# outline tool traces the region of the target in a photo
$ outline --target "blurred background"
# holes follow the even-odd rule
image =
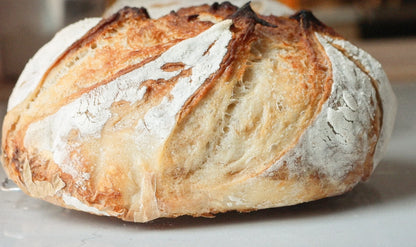
[[[341,0],[280,0],[293,9],[311,9],[316,16],[328,25],[333,27],[344,36],[377,58],[383,65],[391,81],[397,83],[416,81],[416,0],[355,0],[351,1]],[[60,29],[69,24],[86,17],[101,16],[105,9],[113,5],[116,0],[0,0],[0,101],[6,101],[14,84],[29,58]],[[137,4],[138,0],[132,0]]]
[[[399,105],[393,134],[386,156],[370,180],[345,196],[273,211],[267,210],[240,218],[236,213],[219,216],[216,221],[198,220],[187,218],[155,222],[149,225],[123,224],[113,219],[96,218],[77,212],[60,209],[25,196],[20,192],[6,192],[0,188],[0,246],[45,246],[60,241],[62,246],[82,246],[90,244],[97,246],[118,246],[122,243],[138,243],[162,246],[190,245],[194,239],[203,245],[220,245],[229,242],[243,245],[275,239],[293,246],[302,245],[296,240],[318,246],[328,243],[344,246],[356,242],[363,246],[415,246],[416,210],[416,154],[414,150],[416,140],[416,0],[280,0],[293,9],[311,9],[318,18],[380,61],[392,83]],[[28,60],[61,28],[82,18],[100,16],[121,1],[156,5],[161,1],[198,3],[211,0],[119,0],[44,0],[0,0],[0,127],[7,108],[7,101],[13,87]],[[6,177],[0,164],[0,184]],[[269,233],[272,228],[278,229],[274,238]]]

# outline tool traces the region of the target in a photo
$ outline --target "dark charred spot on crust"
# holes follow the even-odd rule
[[[124,7],[124,8],[120,10],[111,16],[107,18],[100,21],[92,30],[96,29],[100,30],[99,31],[103,29],[107,26],[113,23],[122,22],[123,20],[131,18],[136,19],[148,19],[150,18],[148,14],[146,9],[142,8],[136,8]]]
[[[264,26],[273,27],[278,27],[275,25],[270,23],[265,20],[261,19],[253,10],[250,5],[250,2],[247,2],[247,3],[237,10],[236,12],[229,16],[229,18],[234,20],[241,19],[243,18],[251,21],[257,24],[260,24]]]
[[[313,15],[311,11],[307,10],[301,10],[294,14],[295,15],[290,16],[291,19],[295,19],[296,20],[301,24],[304,29],[308,29],[312,26],[326,26],[321,22]]]
[[[145,20],[150,19],[150,17],[146,9],[142,7],[138,8],[134,7],[135,8],[127,7],[122,8],[124,9],[119,10],[119,11],[108,18],[103,20],[94,28],[92,29],[96,29],[100,30],[104,28],[106,26],[110,24],[115,22],[119,22],[129,18],[136,19],[141,19]]]
[[[229,2],[230,1],[225,1],[220,4],[217,2],[213,3],[210,7],[209,11],[212,12],[216,12],[222,10],[228,10],[233,12],[237,10],[239,8],[237,7]]]
[[[124,15],[128,15],[130,14],[136,17],[142,17],[146,19],[150,19],[150,17],[146,8],[142,7],[139,8],[135,7],[124,7],[124,8],[119,11],[119,12],[122,16]]]
[[[220,3],[216,2],[212,4],[210,8],[210,11],[217,11],[219,8],[219,4]]]
[[[296,20],[305,31],[309,31],[311,30],[329,34],[333,36],[337,36],[339,37],[340,35],[336,33],[333,29],[327,26],[314,16],[312,12],[308,10],[301,10],[294,14],[294,15],[290,16],[290,19],[295,20]]]
[[[193,14],[195,15],[191,15],[187,17],[187,21],[193,21],[197,19],[199,15],[200,14]]]

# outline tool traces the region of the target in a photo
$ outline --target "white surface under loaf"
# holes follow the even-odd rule
[[[416,158],[414,150],[416,138],[416,82],[412,83],[393,85],[399,104],[395,128],[385,156],[373,175],[367,183],[360,184],[351,192],[339,197],[335,197],[291,207],[264,210],[248,214],[232,213],[222,214],[213,219],[185,217],[176,219],[161,219],[146,225],[122,222],[111,218],[94,216],[89,214],[61,208],[40,200],[26,196],[23,192],[0,190],[0,242],[6,246],[32,246],[36,244],[40,246],[54,246],[58,240],[62,246],[112,246],[141,244],[152,246],[229,246],[266,246],[270,245],[295,246],[325,245],[346,247],[355,246],[374,246],[379,245],[412,247],[416,241],[416,237],[413,230],[416,226]],[[7,104],[3,101],[0,105],[0,117],[4,116]],[[0,182],[6,178],[4,171],[0,168]]]
[[[24,149],[30,152],[51,154],[53,161],[63,173],[70,175],[74,185],[85,192],[92,174],[82,171],[90,165],[94,173],[96,163],[86,161],[78,149],[87,138],[99,139],[105,125],[114,114],[110,109],[116,103],[121,101],[133,104],[143,99],[148,88],[140,86],[145,81],[170,80],[186,69],[192,68],[190,75],[181,77],[171,90],[168,96],[164,96],[157,105],[151,107],[135,125],[132,139],[137,141],[135,146],[139,161],[135,162],[135,167],[140,167],[139,191],[132,199],[135,203],[128,210],[137,210],[140,215],[148,209],[141,211],[143,207],[152,210],[150,216],[134,217],[134,221],[147,221],[164,215],[160,215],[153,174],[158,168],[157,162],[168,138],[174,129],[179,114],[186,101],[194,95],[208,78],[219,70],[224,57],[230,49],[228,46],[233,37],[231,30],[232,20],[224,20],[212,26],[195,37],[186,39],[171,47],[154,60],[105,84],[98,86],[67,103],[50,115],[28,124],[24,134]],[[293,148],[289,149],[275,164],[262,174],[249,175],[248,179],[265,180],[269,173],[274,172],[286,164],[291,178],[298,175],[307,176],[304,168],[310,166],[321,175],[325,176],[331,186],[342,183],[343,179],[358,166],[364,164],[376,141],[378,133],[371,132],[379,103],[383,115],[382,134],[377,145],[382,147],[390,134],[394,121],[395,100],[387,79],[378,63],[368,55],[346,41],[336,39],[316,32],[316,36],[329,59],[332,75],[332,88],[317,117],[305,129]],[[33,181],[29,165],[25,162],[23,166],[23,182],[31,195],[43,198],[57,196],[69,207],[99,214],[118,215],[109,205],[96,203],[97,207],[80,202],[86,198],[77,197],[64,190],[66,186],[61,177],[53,177],[52,186],[45,181]],[[220,193],[203,195],[207,198],[216,197],[228,197],[231,201],[251,209],[287,205],[313,199],[294,199],[287,203],[263,201],[262,197],[249,200],[243,192],[246,188],[257,187],[249,181],[231,187],[235,190],[224,196]],[[35,76],[28,91],[20,86],[25,83],[18,84],[14,93],[24,100],[37,85],[39,78]],[[354,182],[322,196],[330,196],[344,192],[360,181],[362,177],[357,177]],[[183,63],[183,69],[176,71],[165,71],[162,66],[172,63]],[[56,57],[49,56],[50,52],[45,52],[45,64],[53,64]],[[171,216],[183,214],[202,214],[206,212],[192,211],[185,213],[174,212]],[[46,185],[47,193],[43,195],[38,193],[40,185]],[[355,63],[353,55],[348,53],[358,54],[357,63],[361,63],[364,69]],[[17,98],[12,96],[10,103],[12,110]],[[83,35],[86,31],[85,25],[80,25],[79,30]],[[225,209],[212,207],[213,212],[221,212]],[[66,36],[61,33],[56,36],[55,40],[59,40]],[[383,100],[375,105],[370,103],[378,101],[378,93]],[[69,139],[72,133],[76,133],[76,141]],[[146,164],[151,164],[153,169],[146,169]],[[274,189],[276,184],[269,183],[268,186]],[[246,208],[233,208],[231,202],[229,210]],[[65,50],[62,44],[58,42],[60,49]],[[337,41],[339,46],[347,48],[340,49],[336,46]],[[33,70],[39,72],[29,66],[28,71]],[[228,201],[221,202],[228,206]],[[376,80],[376,86],[371,83]],[[196,192],[196,198],[201,195]]]

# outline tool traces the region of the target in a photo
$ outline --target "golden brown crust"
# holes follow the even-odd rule
[[[2,162],[8,175],[27,193],[59,205],[100,214],[109,214],[126,220],[143,222],[159,217],[176,217],[184,214],[208,217],[215,213],[233,210],[244,212],[263,208],[289,205],[340,194],[351,189],[354,185],[371,174],[378,135],[381,130],[382,109],[379,96],[373,104],[375,116],[364,133],[370,137],[364,159],[351,164],[337,179],[299,157],[290,164],[285,160],[281,166],[275,165],[297,147],[306,130],[316,122],[331,95],[334,83],[333,70],[330,59],[315,33],[341,38],[333,30],[320,22],[308,11],[301,11],[289,18],[257,15],[248,4],[239,9],[227,3],[184,8],[156,20],[150,19],[145,9],[126,8],[102,21],[66,50],[45,74],[34,93],[6,115],[3,127]],[[54,152],[45,148],[51,141],[28,135],[35,125],[53,135],[52,124],[39,125],[84,96],[101,89],[123,76],[146,67],[159,59],[172,47],[206,32],[216,26],[215,21],[221,21],[232,20],[232,25],[224,31],[224,36],[231,34],[218,68],[208,75],[189,97],[176,92],[176,88],[184,80],[199,72],[193,67],[181,61],[163,63],[158,69],[175,76],[156,79],[144,79],[138,84],[136,94],[143,89],[143,98],[130,102],[124,99],[112,102],[106,110],[110,115],[96,135],[82,135],[81,129],[71,128],[63,141],[70,146],[65,154],[69,165],[60,164]],[[167,102],[173,102],[176,97],[186,97],[172,120],[174,124],[161,144],[156,145],[159,138],[137,139],[141,122],[145,131],[152,132],[145,119],[150,111]],[[218,40],[214,40],[201,57],[208,56]],[[96,117],[87,109],[85,117]]]

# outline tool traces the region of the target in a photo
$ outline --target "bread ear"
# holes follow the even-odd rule
[[[369,55],[342,38],[307,11],[301,11],[289,18],[257,14],[248,4],[239,9],[228,3],[183,8],[157,19],[151,19],[145,9],[125,8],[108,18],[82,22],[89,25],[78,24],[60,34],[40,51],[28,65],[17,85],[3,125],[2,161],[8,175],[28,194],[61,206],[100,215],[115,216],[127,221],[146,222],[159,217],[176,217],[181,215],[204,216],[234,210],[243,212],[265,208],[291,205],[344,193],[369,176],[380,159],[393,127],[396,104],[389,82],[380,65]],[[60,40],[72,33],[78,34],[65,46]],[[35,70],[39,64],[46,68]]]

